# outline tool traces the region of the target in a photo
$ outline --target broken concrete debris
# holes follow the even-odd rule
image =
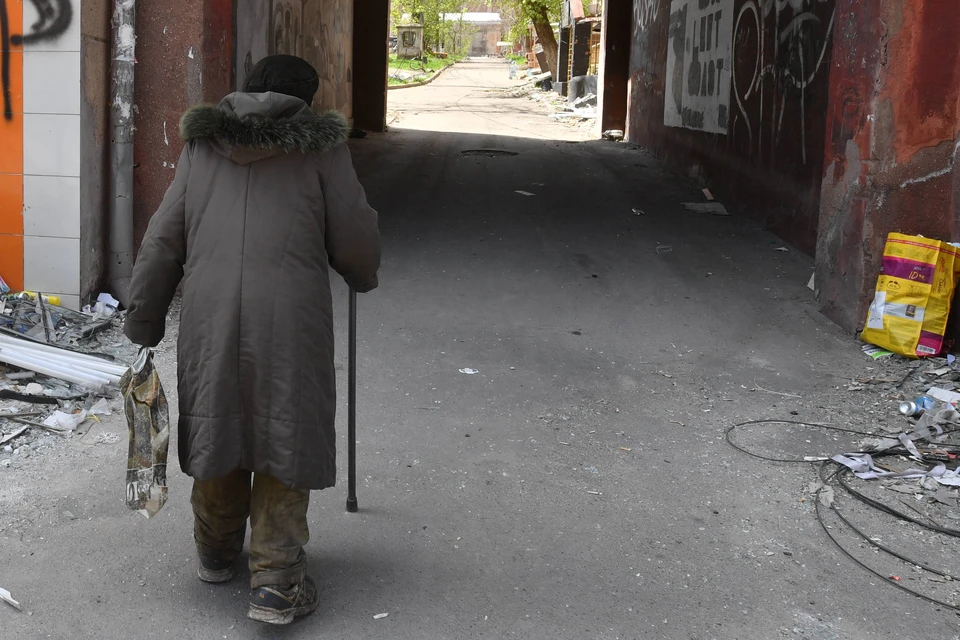
[[[20,292],[0,297],[0,447],[0,468],[9,468],[18,458],[25,458],[48,445],[87,429],[98,416],[111,414],[110,398],[116,394],[119,381],[136,352],[134,346],[122,336],[119,320],[123,315],[116,300],[105,293],[83,314],[61,307],[55,297],[36,292]]]

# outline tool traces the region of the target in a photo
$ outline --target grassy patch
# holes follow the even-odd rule
[[[389,64],[390,68],[404,70],[427,72],[434,72],[442,69],[455,63],[457,60],[451,57],[443,59],[436,57],[425,55],[423,60],[411,60],[399,58],[394,54],[389,55]]]

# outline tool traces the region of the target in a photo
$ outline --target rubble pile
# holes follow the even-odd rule
[[[0,296],[0,468],[10,467],[13,463],[74,434],[83,433],[100,415],[109,415],[114,407],[120,379],[136,356],[136,347],[122,336],[118,301],[107,295],[102,295],[97,303],[79,312],[60,306],[58,299],[37,293],[21,292]]]

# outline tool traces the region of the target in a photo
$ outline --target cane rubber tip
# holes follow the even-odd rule
[[[355,499],[348,499],[346,503],[346,508],[347,512],[351,513],[355,513],[359,511],[358,501]]]

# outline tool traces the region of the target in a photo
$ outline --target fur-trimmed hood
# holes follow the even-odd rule
[[[306,153],[321,153],[329,151],[345,143],[349,134],[349,125],[344,117],[335,111],[318,116],[299,98],[276,93],[251,93],[237,92],[227,96],[217,106],[202,105],[191,108],[183,116],[180,123],[180,133],[184,141],[207,140],[223,155],[240,164],[245,164],[283,153],[299,152]]]

